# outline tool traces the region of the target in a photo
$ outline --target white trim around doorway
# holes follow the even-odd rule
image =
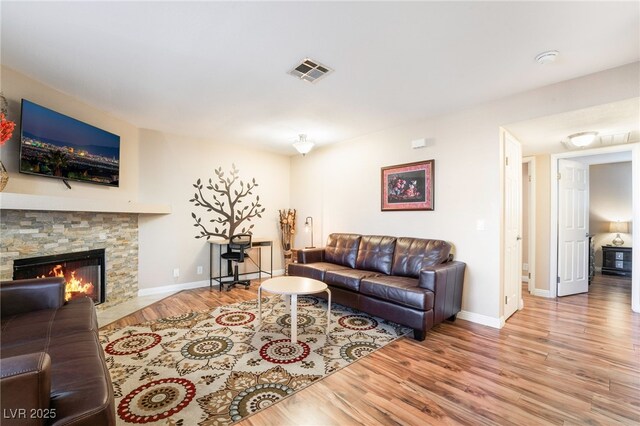
[[[527,276],[528,289],[531,294],[536,294],[536,263],[535,259],[536,241],[536,164],[535,157],[531,156],[523,158],[522,164],[528,164],[528,174],[530,178],[528,196],[529,194],[528,207],[528,254],[529,276]]]
[[[549,297],[556,297],[557,293],[558,247],[558,179],[558,159],[582,157],[604,154],[611,154],[627,152],[631,152],[632,168],[632,209],[633,213],[632,244],[636,248],[633,252],[632,290],[631,307],[634,312],[640,312],[640,273],[638,269],[640,264],[640,232],[637,228],[640,224],[640,184],[636,184],[640,181],[640,142],[630,144],[555,154],[551,154],[550,174],[551,182],[550,224],[549,271],[549,278],[550,288]]]

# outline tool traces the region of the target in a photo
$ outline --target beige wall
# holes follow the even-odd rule
[[[120,188],[114,188],[71,181],[72,190],[68,190],[61,181],[42,177],[18,174],[19,145],[17,128],[12,141],[1,148],[1,158],[11,176],[5,192],[85,198],[89,204],[92,199],[111,199],[123,201],[134,201],[171,205],[172,213],[168,215],[141,215],[139,219],[139,289],[145,289],[206,280],[209,274],[208,245],[203,239],[196,240],[191,214],[194,210],[188,200],[193,196],[193,183],[199,178],[214,177],[213,170],[220,165],[226,172],[234,162],[239,169],[242,178],[256,178],[259,184],[255,191],[266,209],[263,218],[254,219],[254,235],[274,239],[274,270],[282,269],[277,210],[289,207],[289,157],[211,141],[199,140],[140,129],[10,69],[2,68],[2,89],[10,104],[9,117],[19,124],[20,100],[24,98],[119,135],[121,139]],[[173,268],[180,268],[180,278],[173,279]],[[203,266],[203,275],[196,274],[196,266]],[[268,250],[264,249],[263,261],[268,262]]]
[[[114,199],[133,202],[138,201],[139,186],[138,163],[138,128],[74,98],[8,68],[2,66],[0,79],[2,90],[9,103],[8,117],[17,123],[12,140],[6,143],[0,150],[0,157],[11,177],[4,192],[71,197],[105,199]],[[120,186],[116,188],[80,182],[70,182],[72,189],[68,189],[61,180],[23,174],[19,174],[19,141],[20,109],[22,97],[41,105],[118,135],[121,139],[120,154]]]
[[[550,155],[546,154],[536,156],[536,242],[535,257],[536,261],[535,270],[535,289],[544,292],[550,291],[549,278],[550,260],[549,256],[550,238],[550,218],[551,200],[550,196],[551,188],[550,170],[551,166],[551,162]]]
[[[172,215],[141,216],[139,241],[140,249],[139,288],[144,289],[174,284],[186,283],[208,279],[209,269],[209,244],[203,239],[196,239],[197,229],[191,216],[191,211],[202,217],[204,223],[213,217],[202,208],[197,208],[189,201],[194,195],[193,185],[199,178],[206,182],[209,178],[215,179],[214,169],[221,167],[228,176],[233,162],[239,170],[241,179],[246,181],[255,178],[259,186],[254,189],[254,195],[259,195],[261,204],[267,209],[261,218],[254,218],[248,225],[255,224],[252,235],[274,239],[274,270],[283,269],[279,238],[278,209],[289,209],[289,175],[290,157],[207,140],[195,139],[148,130],[140,130],[140,202],[171,204]],[[174,268],[180,268],[180,278],[174,279],[172,273]],[[263,263],[269,261],[267,248],[263,252]],[[197,266],[203,266],[203,275],[196,275]],[[299,230],[302,223],[298,216]]]
[[[527,277],[529,272],[524,266],[525,264],[529,265],[529,195],[529,190],[530,186],[529,177],[529,163],[523,163],[522,168],[522,234],[522,263],[523,265],[521,273],[522,277]]]
[[[513,96],[470,109],[407,124],[313,151],[305,157],[286,157],[228,145],[221,141],[204,141],[142,130],[10,70],[3,69],[2,87],[11,104],[10,118],[15,118],[20,98],[24,97],[120,135],[122,139],[120,189],[78,183],[69,192],[60,181],[17,174],[17,143],[11,142],[2,149],[2,157],[12,176],[6,191],[99,199],[108,198],[172,204],[172,214],[158,217],[142,216],[140,220],[140,289],[205,280],[207,272],[208,252],[205,242],[196,239],[190,216],[192,184],[196,179],[211,176],[218,165],[227,170],[234,161],[244,176],[255,177],[261,185],[259,191],[268,213],[257,224],[255,235],[277,238],[277,208],[298,208],[299,218],[314,216],[316,246],[331,232],[347,231],[446,239],[454,244],[457,257],[468,264],[462,308],[480,321],[484,318],[499,319],[502,314],[501,257],[501,208],[499,127],[506,124],[638,96],[638,62],[629,65]],[[435,212],[380,212],[380,167],[435,158]],[[538,249],[548,250],[548,230],[541,215],[537,223],[537,235],[547,238],[539,240]],[[544,177],[548,175],[548,159],[538,161],[538,187],[544,188]],[[429,137],[429,147],[412,151],[410,140]],[[548,256],[537,252],[537,271],[543,267]],[[537,273],[539,288],[544,288],[546,274]],[[177,267],[181,269],[181,278],[174,280],[170,272]],[[195,266],[204,265],[204,275],[195,275]],[[295,246],[303,246],[303,233],[298,233]],[[484,221],[484,230],[477,230],[478,221]],[[545,207],[538,197],[538,210]],[[276,270],[280,258],[276,249]]]
[[[500,180],[501,158],[499,138],[500,125],[638,96],[638,63],[630,65],[535,90],[463,111],[403,125],[314,151],[305,157],[294,157],[291,169],[291,206],[300,209],[301,216],[314,216],[317,235],[322,242],[330,232],[348,231],[362,233],[412,236],[445,239],[455,244],[457,258],[468,263],[463,298],[463,309],[479,320],[490,319],[492,324],[498,323],[503,311],[501,276],[501,195]],[[435,159],[435,212],[380,212],[380,167],[427,159]],[[410,140],[424,137],[431,141],[427,148],[415,151],[410,148]],[[477,230],[478,220],[485,222],[485,230]],[[538,280],[544,282],[546,276],[541,274]],[[296,246],[303,244],[298,237]],[[542,226],[537,232],[545,232]]]
[[[590,188],[589,192],[590,198],[589,223],[590,233],[594,234],[594,244],[596,251],[596,267],[600,268],[602,264],[602,245],[610,245],[616,234],[608,232],[610,222],[618,220],[628,222],[632,220],[632,162],[627,162],[593,165],[589,167]],[[624,234],[620,237],[625,241],[624,246],[631,246],[631,233]]]

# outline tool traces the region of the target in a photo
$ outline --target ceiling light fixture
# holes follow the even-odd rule
[[[535,59],[538,63],[543,65],[546,64],[554,62],[556,60],[559,53],[557,50],[551,50],[540,53],[535,58]]]
[[[598,134],[598,132],[592,131],[582,132],[573,134],[568,136],[569,142],[572,146],[580,148],[586,147],[590,145],[594,142],[595,138]]]
[[[299,134],[299,140],[293,143],[293,146],[298,152],[304,156],[311,151],[314,146],[313,142],[307,140],[305,134]]]

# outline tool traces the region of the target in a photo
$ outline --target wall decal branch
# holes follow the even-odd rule
[[[192,186],[197,190],[189,201],[197,207],[203,207],[207,213],[212,213],[214,217],[204,224],[202,218],[192,211],[191,215],[194,220],[194,227],[198,228],[199,235],[194,238],[202,238],[221,237],[227,239],[238,233],[250,233],[255,224],[240,226],[245,222],[251,222],[254,217],[260,218],[265,209],[260,202],[259,194],[251,201],[246,197],[253,196],[253,190],[259,185],[253,177],[249,183],[239,179],[239,171],[233,163],[230,173],[226,178],[221,166],[214,170],[216,178],[208,178],[208,185],[203,184],[200,178]],[[208,191],[203,193],[203,189]]]

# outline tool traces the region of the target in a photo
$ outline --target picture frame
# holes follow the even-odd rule
[[[381,168],[381,211],[418,211],[422,210],[430,211],[434,211],[434,182],[435,162],[434,159],[423,161],[384,167]]]

